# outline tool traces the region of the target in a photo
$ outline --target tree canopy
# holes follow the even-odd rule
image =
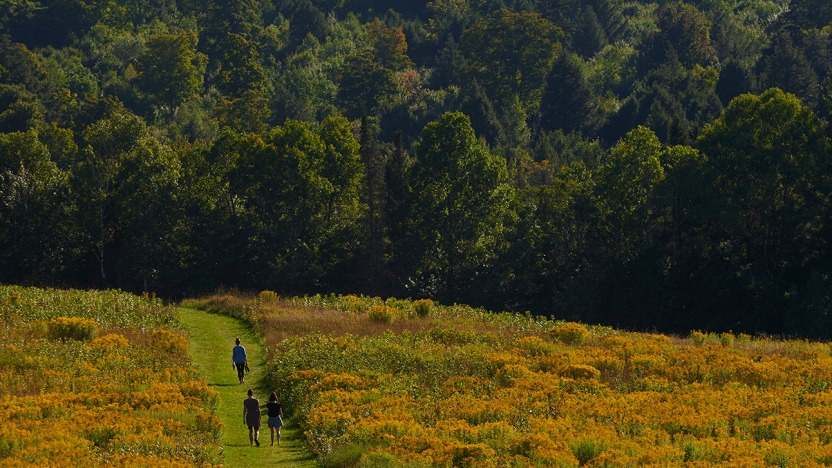
[[[122,289],[175,299],[220,288],[269,289],[285,294],[348,293],[425,298],[634,328],[686,333],[693,329],[832,337],[832,203],[829,127],[832,103],[832,8],[823,0],[680,1],[564,0],[483,1],[185,0],[0,0],[0,282]]]

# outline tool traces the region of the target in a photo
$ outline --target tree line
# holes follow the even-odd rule
[[[294,293],[336,292],[434,299],[644,329],[684,332],[695,328],[826,337],[832,332],[832,276],[830,205],[829,114],[832,107],[832,8],[825,0],[712,0],[648,3],[613,0],[523,0],[400,2],[377,0],[214,0],[197,4],[186,0],[0,0],[0,282],[153,291],[172,299],[229,286]]]

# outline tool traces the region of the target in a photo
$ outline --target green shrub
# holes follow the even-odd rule
[[[98,325],[96,320],[77,317],[58,317],[49,321],[48,326],[48,334],[51,339],[60,340],[66,340],[87,341],[92,340],[97,332]]]
[[[337,468],[355,466],[367,451],[369,447],[361,444],[348,444],[335,447],[322,461],[323,468]]]
[[[790,464],[790,458],[787,453],[779,449],[772,449],[769,453],[765,455],[764,459],[767,466],[775,466],[779,468],[787,468]]]
[[[392,323],[397,315],[397,309],[387,306],[382,305],[378,305],[370,308],[367,313],[370,320],[377,323]]]
[[[604,444],[594,439],[584,439],[569,445],[570,449],[579,462],[579,466],[583,466],[593,459],[599,456],[605,449]]]
[[[690,332],[690,337],[693,342],[696,346],[700,346],[703,345],[707,337],[707,335],[698,330],[694,330]]]
[[[682,446],[684,453],[683,461],[688,462],[693,462],[705,460],[707,454],[704,448],[699,444],[691,440],[686,440]]]
[[[429,299],[421,299],[413,302],[414,311],[418,317],[427,317],[430,313],[433,306],[433,301]]]
[[[586,342],[591,336],[591,334],[585,326],[581,324],[573,322],[569,322],[549,330],[549,334],[552,338],[567,344],[576,345]]]

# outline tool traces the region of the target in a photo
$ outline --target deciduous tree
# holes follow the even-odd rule
[[[203,55],[196,52],[197,36],[193,33],[184,31],[177,34],[162,34],[151,37],[147,42],[145,52],[139,57],[136,68],[138,75],[138,82],[140,89],[154,98],[159,103],[168,107],[169,120],[172,120],[179,105],[187,99],[201,90],[203,82],[205,59]]]
[[[469,59],[469,70],[472,76],[489,91],[491,97],[501,103],[510,103],[517,95],[526,112],[535,112],[539,104],[545,78],[561,46],[560,41],[563,37],[563,33],[559,28],[536,13],[524,12],[514,12],[504,9],[496,11],[484,19],[477,21],[461,38],[462,49]]]
[[[494,241],[500,230],[501,212],[506,208],[508,189],[505,162],[500,156],[491,155],[477,139],[466,115],[457,112],[444,114],[440,119],[426,125],[417,149],[417,158],[409,177],[412,182],[414,223],[419,243],[421,279],[431,282],[429,278],[434,277],[434,286],[440,288],[435,292],[451,300],[465,281],[462,275],[489,260]]]

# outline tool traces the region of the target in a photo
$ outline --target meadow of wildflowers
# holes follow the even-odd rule
[[[224,308],[250,321],[266,339],[272,384],[278,390],[289,415],[302,423],[309,444],[325,466],[486,467],[645,467],[650,466],[815,467],[832,465],[832,361],[829,344],[756,338],[742,335],[693,332],[689,338],[637,333],[514,314],[492,313],[463,306],[443,307],[431,303],[349,296],[316,296],[279,300],[212,298],[192,303],[217,310]],[[395,310],[395,320],[381,321],[369,314],[382,305]]]
[[[61,290],[0,286],[0,467],[94,467],[98,466],[155,467],[211,466],[221,463],[218,442],[223,426],[214,416],[218,396],[190,366],[187,354],[187,340],[178,324],[174,309],[152,296],[139,297],[118,291],[93,291]]]

